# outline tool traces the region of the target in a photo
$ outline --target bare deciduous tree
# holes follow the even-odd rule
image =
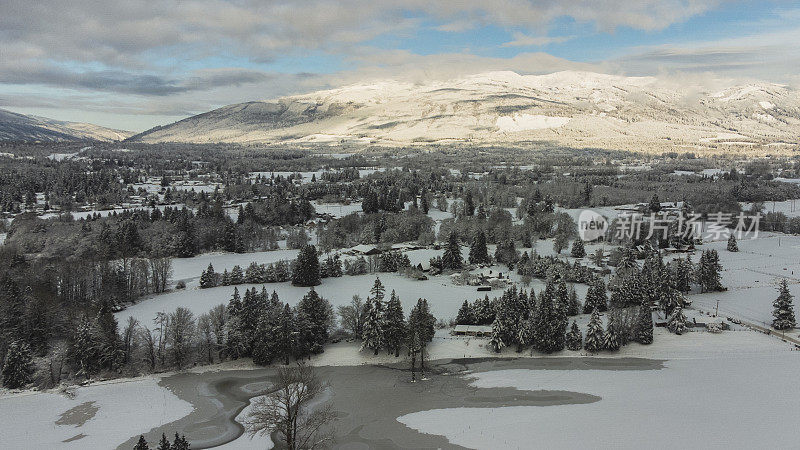
[[[171,258],[158,256],[149,258],[149,264],[151,269],[152,291],[156,293],[160,293],[166,291],[166,286],[172,273],[172,267]]]
[[[322,448],[332,439],[333,433],[327,426],[335,417],[330,405],[311,405],[312,400],[323,392],[329,386],[320,380],[312,368],[302,364],[292,367],[282,367],[278,369],[276,391],[255,401],[252,410],[245,420],[246,431],[252,436],[269,434],[275,432],[282,438],[289,450]]]
[[[363,329],[363,325],[365,317],[364,310],[364,303],[359,295],[354,295],[349,305],[340,305],[338,308],[338,313],[341,319],[341,325],[346,330],[355,338],[360,339]]]

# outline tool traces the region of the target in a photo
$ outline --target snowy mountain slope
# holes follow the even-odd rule
[[[165,126],[147,131],[131,139],[147,142],[312,143],[368,143],[384,145],[401,145],[451,142],[486,143],[517,143],[529,141],[548,141],[571,146],[645,150],[684,147],[692,149],[759,146],[776,143],[795,144],[800,133],[800,95],[786,86],[766,83],[737,86],[716,93],[693,86],[675,86],[652,77],[625,77],[585,72],[561,72],[538,76],[525,76],[510,72],[491,72],[451,80],[414,84],[390,80],[367,84],[360,84],[262,102],[251,102],[227,106]]]
[[[86,140],[99,141],[113,141],[122,140],[133,135],[130,132],[110,129],[88,123],[66,122],[35,116],[24,115],[0,109],[0,141],[18,141],[41,142],[70,141],[82,141]]]

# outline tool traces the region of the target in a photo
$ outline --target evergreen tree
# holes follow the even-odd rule
[[[463,266],[463,259],[459,242],[458,237],[454,230],[450,232],[447,246],[442,257],[442,264],[444,269],[460,270]]]
[[[244,283],[244,276],[242,268],[238,265],[235,265],[232,270],[230,277],[230,284],[237,285]]]
[[[200,280],[200,288],[207,288],[216,287],[218,284],[218,278],[211,263],[209,263],[208,268],[202,272]]]
[[[295,333],[295,319],[293,311],[289,305],[285,304],[272,333],[275,340],[275,357],[283,360],[285,365],[289,365],[290,357],[295,351],[296,342]]]
[[[333,320],[333,310],[329,301],[319,296],[313,288],[301,299],[297,307],[298,313],[303,315],[309,322],[301,334],[308,333],[306,337],[301,337],[304,341],[308,343],[308,352],[316,354],[323,352],[323,345],[328,342],[329,332],[329,327]]]
[[[599,311],[595,309],[592,314],[589,324],[588,324],[584,347],[588,351],[593,352],[597,352],[603,349],[605,344],[605,336]]]
[[[401,346],[404,341],[407,334],[405,322],[402,307],[399,298],[393,289],[389,301],[387,302],[383,320],[384,324],[384,338],[387,349],[390,353],[394,353],[397,358],[399,355]]]
[[[738,246],[738,244],[735,236],[734,233],[731,233],[728,239],[727,244],[727,251],[732,252],[737,252],[739,251]]]
[[[619,308],[623,308],[640,305],[646,301],[647,292],[641,282],[641,277],[634,271],[626,271],[616,276],[616,286],[610,297],[609,302],[613,307]]]
[[[140,437],[137,443],[134,447],[133,449],[136,450],[149,450],[149,446],[143,435],[140,435]]]
[[[381,303],[385,297],[385,287],[377,276],[370,291],[371,297]]]
[[[793,297],[789,291],[786,279],[783,279],[779,287],[779,296],[773,303],[774,308],[773,313],[773,328],[780,330],[785,330],[795,328],[796,322],[792,300]]]
[[[221,277],[220,285],[224,286],[228,286],[231,285],[231,280],[229,272],[225,269]]]
[[[157,450],[172,450],[172,447],[170,442],[166,437],[166,436],[163,432],[160,440],[158,445]]]
[[[575,258],[582,258],[586,256],[586,251],[582,239],[578,238],[573,242],[571,250],[571,256]]]
[[[432,341],[435,334],[435,327],[436,319],[430,312],[429,306],[427,300],[423,298],[419,298],[416,305],[412,309],[409,315],[408,322],[408,327],[410,335],[415,337],[419,350],[421,365],[424,368],[425,350],[428,343]]]
[[[458,312],[456,319],[456,325],[476,325],[476,318],[472,308],[467,300],[465,300]]]
[[[649,305],[641,305],[639,308],[637,317],[634,324],[633,337],[635,341],[645,345],[653,343],[653,326],[652,313]]]
[[[362,349],[367,348],[371,349],[376,356],[384,344],[383,325],[383,309],[382,302],[376,299],[372,299],[368,297],[365,303],[365,319],[362,337]]]
[[[273,334],[277,332],[280,323],[280,319],[283,308],[280,306],[274,310],[269,310],[262,315],[259,320],[254,337],[252,354],[254,363],[260,365],[269,365],[277,357],[278,353],[276,342],[276,336]]]
[[[539,306],[536,313],[536,331],[535,341],[537,349],[545,353],[550,353],[562,350],[564,347],[567,322],[566,309],[566,305],[562,306],[558,304],[558,300],[554,285],[554,282],[551,278],[548,282],[544,290],[540,293]]]
[[[570,304],[569,293],[569,289],[566,284],[563,278],[559,281],[555,291],[555,303],[557,307],[562,311],[565,317],[569,315]]]
[[[686,318],[682,311],[682,307],[678,306],[674,310],[672,314],[668,320],[667,326],[670,332],[674,333],[679,335],[686,331]]]
[[[33,362],[30,349],[27,343],[20,341],[14,341],[9,346],[6,353],[5,361],[2,368],[2,385],[9,389],[19,389],[30,383],[34,370]]]
[[[493,330],[492,335],[492,345],[498,353],[503,346],[509,346],[517,341],[519,332],[518,327],[519,317],[515,310],[512,297],[504,293],[504,294],[498,302],[496,306],[496,316],[492,326]]]
[[[614,314],[609,314],[608,321],[604,338],[603,344],[603,348],[607,350],[614,351],[619,350],[621,344],[620,327]]]
[[[580,314],[581,309],[581,305],[576,291],[574,287],[570,287],[569,292],[568,306],[567,315],[570,316],[575,316]]]
[[[321,284],[320,275],[320,267],[316,248],[312,245],[305,245],[300,251],[294,263],[293,268],[292,284],[295,286],[309,287]]]
[[[172,446],[172,450],[189,450],[190,448],[189,444],[188,443],[183,435],[179,436],[176,432],[175,437]]]
[[[314,347],[314,336],[312,330],[311,321],[305,311],[301,311],[295,308],[294,313],[294,328],[295,338],[293,352],[294,356],[298,361],[306,357],[310,358],[312,348]]]
[[[502,320],[496,318],[492,325],[492,331],[491,338],[489,343],[496,353],[500,353],[502,348],[508,344],[504,340],[504,336],[508,335],[509,333],[506,327],[507,324]]]
[[[692,275],[693,271],[692,267],[693,265],[688,254],[686,259],[678,258],[669,263],[670,277],[674,282],[674,286],[679,292],[686,293],[690,292],[691,288]]]
[[[362,209],[365,214],[375,213],[379,211],[379,205],[378,198],[376,192],[372,189],[370,189],[367,194],[364,198],[362,202]]]
[[[699,264],[697,276],[701,288],[701,292],[712,292],[724,290],[720,282],[720,276],[721,266],[719,262],[719,257],[717,251],[712,249],[710,250],[703,251]]]
[[[483,231],[480,230],[476,232],[471,245],[469,255],[469,262],[472,264],[489,264],[490,260],[486,243],[486,237]]]
[[[579,328],[574,320],[569,331],[566,335],[565,340],[566,348],[570,350],[576,351],[580,350],[583,346],[583,338]]]
[[[68,354],[69,358],[76,369],[76,375],[80,375],[85,376],[87,380],[96,372],[100,364],[101,350],[102,346],[95,326],[85,315],[80,321],[70,340]]]
[[[534,315],[530,314],[527,318],[520,319],[519,322],[517,336],[516,340],[518,345],[517,352],[521,352],[524,347],[530,346],[535,344],[536,330],[536,321]]]
[[[605,284],[601,277],[596,277],[590,282],[583,308],[583,313],[586,314],[591,313],[595,310],[602,312],[607,311],[607,306],[608,298]]]
[[[97,314],[96,323],[97,336],[99,340],[100,350],[100,364],[105,368],[111,370],[116,370],[121,363],[124,356],[122,348],[122,344],[119,333],[119,329],[117,320],[113,314],[112,308],[108,301],[102,301]]]

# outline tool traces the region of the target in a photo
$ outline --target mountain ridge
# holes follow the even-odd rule
[[[514,72],[490,72],[446,80],[418,83],[390,80],[356,84],[265,101],[253,101],[229,105],[140,133],[130,140],[153,143],[166,142],[265,144],[380,145],[397,146],[460,142],[475,144],[519,143],[543,140],[565,146],[641,150],[732,148],[796,145],[800,129],[800,97],[789,87],[771,83],[749,83],[716,90],[667,82],[654,77],[629,77],[588,72],[566,71],[543,75],[520,75]]]
[[[93,141],[102,141],[107,142],[123,140],[132,136],[132,132],[112,129],[88,123],[61,121],[44,117],[22,114],[0,109],[0,141],[37,142]]]

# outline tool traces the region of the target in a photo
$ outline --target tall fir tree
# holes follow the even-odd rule
[[[370,293],[371,297],[379,302],[381,302],[385,299],[385,287],[377,276],[373,284],[372,288],[370,289]]]
[[[76,375],[83,376],[88,379],[99,369],[100,362],[102,343],[98,335],[95,324],[88,317],[84,316],[80,320],[69,342],[68,356],[73,365],[76,369]]]
[[[185,436],[181,435],[179,436],[176,432],[174,440],[172,444],[172,450],[189,450],[190,446],[185,438]]]
[[[158,445],[157,450],[171,450],[172,448],[171,444],[169,440],[163,432],[160,440]]]
[[[490,345],[496,353],[500,353],[503,347],[504,347],[508,344],[504,341],[504,337],[510,334],[506,327],[507,325],[502,319],[496,318],[492,324],[492,331],[490,341],[489,343]]]
[[[28,344],[22,341],[14,341],[9,346],[7,350],[1,374],[2,378],[2,385],[9,389],[20,389],[30,383],[34,370],[32,355]]]
[[[230,284],[236,285],[244,283],[244,274],[242,269],[240,265],[235,265],[232,270],[230,274]]]
[[[597,276],[590,283],[584,303],[583,308],[583,313],[586,314],[592,313],[595,309],[600,312],[603,312],[607,310],[608,297],[605,283],[601,277]]]
[[[603,343],[603,348],[610,351],[617,351],[621,346],[621,333],[620,326],[617,322],[616,316],[613,314],[609,314],[608,321]]]
[[[588,352],[597,352],[603,349],[605,344],[605,335],[602,322],[599,311],[595,309],[592,314],[586,333],[584,347]]]
[[[545,353],[550,353],[563,350],[567,324],[566,305],[560,306],[554,282],[551,278],[548,282],[545,288],[540,294],[539,304],[536,313],[536,324],[535,343],[536,349]]]
[[[779,295],[773,303],[773,328],[780,330],[785,330],[795,328],[796,322],[792,301],[793,297],[789,291],[786,279],[783,279],[780,284],[778,291]]]
[[[420,358],[420,364],[424,369],[425,352],[428,344],[432,341],[435,334],[435,327],[436,319],[430,311],[427,299],[419,298],[416,305],[412,309],[409,315],[408,324],[409,333],[418,341],[418,345]]]
[[[365,318],[362,336],[362,350],[366,348],[373,350],[375,356],[379,351],[384,345],[383,303],[378,300],[368,297],[365,303]]]
[[[570,287],[569,291],[569,295],[567,315],[570,316],[575,316],[580,314],[581,309],[581,305],[576,291],[574,287]]]
[[[308,352],[315,354],[323,352],[323,345],[328,342],[329,332],[329,328],[334,319],[332,306],[329,301],[323,298],[312,288],[300,301],[297,307],[298,313],[303,315],[307,319],[308,323],[304,331],[309,335],[304,339],[308,344]]]
[[[394,353],[395,357],[398,357],[407,332],[401,303],[399,298],[393,289],[390,299],[387,303],[384,315],[384,338],[385,344],[389,353]]]
[[[200,280],[200,288],[209,288],[214,287],[218,285],[218,278],[211,263],[210,262],[206,270],[202,272]]]
[[[476,318],[472,307],[467,300],[465,300],[458,312],[456,319],[456,325],[476,325]]]
[[[476,232],[471,245],[469,255],[469,262],[472,264],[486,264],[490,263],[490,260],[486,242],[486,234],[481,230]]]
[[[448,243],[442,257],[442,265],[444,269],[458,270],[463,267],[463,259],[458,237],[455,231],[451,231],[448,239]]]
[[[651,344],[653,341],[653,322],[651,309],[649,305],[640,305],[637,316],[634,323],[633,336],[635,341],[645,345]]]
[[[575,351],[581,350],[583,346],[583,338],[577,323],[573,320],[570,331],[566,334],[565,341],[566,348],[570,350]]]
[[[722,268],[719,262],[719,257],[716,250],[711,249],[703,252],[700,259],[697,276],[701,288],[701,292],[711,292],[722,291],[724,289],[720,281],[721,277],[720,273]]]
[[[275,341],[275,357],[283,361],[285,365],[289,364],[291,355],[295,353],[296,341],[295,332],[296,330],[294,313],[287,302],[284,306],[272,334]]]
[[[300,251],[293,265],[292,278],[292,284],[295,286],[309,287],[321,284],[320,275],[320,266],[316,248],[312,245],[305,245]]]

